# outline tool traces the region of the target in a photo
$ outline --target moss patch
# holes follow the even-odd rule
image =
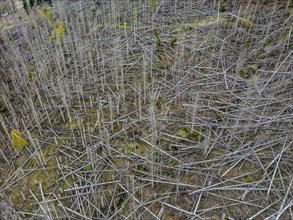
[[[193,141],[199,141],[201,136],[202,130],[201,132],[201,128],[194,128],[193,130],[189,128],[185,127],[183,127],[178,130],[177,131],[175,135],[182,138],[186,138]]]
[[[242,68],[237,71],[239,76],[244,79],[246,79],[250,78],[254,75],[256,74],[258,67],[257,65],[248,65],[250,66],[246,66]]]
[[[197,28],[200,27],[205,27],[210,26],[216,24],[225,24],[229,22],[229,19],[225,18],[221,18],[213,17],[214,18],[209,18],[196,21],[189,23],[188,23],[185,25],[189,27],[193,27]]]
[[[13,129],[15,130],[11,130],[10,134],[11,140],[11,144],[14,149],[18,152],[21,152],[24,148],[24,147],[28,145],[28,143],[24,138],[22,134],[17,130]]]

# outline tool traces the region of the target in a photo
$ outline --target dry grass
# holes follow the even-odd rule
[[[48,18],[35,11],[11,28],[0,32],[1,111],[0,116],[0,218],[7,219],[250,219],[292,219],[292,153],[293,131],[292,91],[293,87],[292,54],[292,6],[289,1],[183,1],[103,1],[98,6],[92,0],[68,3],[64,1],[56,2]],[[19,153],[12,148],[9,132],[14,129],[20,131],[29,144]],[[57,33],[61,23],[65,31],[64,35]]]

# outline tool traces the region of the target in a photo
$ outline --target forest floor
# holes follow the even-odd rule
[[[39,6],[27,15],[23,10],[0,24],[0,219],[160,219],[164,220],[203,219],[293,219],[292,173],[293,113],[293,42],[292,38],[293,8],[291,1],[212,1],[196,0],[168,1],[164,0],[136,1],[87,1],[56,1],[53,7]]]

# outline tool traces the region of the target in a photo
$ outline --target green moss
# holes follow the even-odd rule
[[[173,64],[173,60],[171,59],[170,58],[165,52],[160,52],[159,55],[161,59],[167,66],[171,67]]]
[[[199,141],[202,135],[202,129],[200,128],[194,128],[196,129],[192,129],[194,130],[190,132],[188,136],[188,139],[195,141]]]
[[[242,181],[246,183],[256,182],[254,181],[258,180],[253,176],[248,175],[248,176],[243,179]]]
[[[189,131],[189,129],[185,127],[184,127],[180,129],[176,132],[176,136],[184,138],[187,138]]]
[[[166,67],[165,63],[159,60],[154,64],[156,68],[162,70],[166,68]]]
[[[12,36],[9,37],[9,41],[12,45],[14,42],[14,37]]]
[[[161,40],[159,36],[159,34],[157,30],[155,30],[154,33],[155,40],[157,48],[158,50],[160,48],[162,44]]]
[[[117,139],[114,143],[120,152],[125,154],[126,155],[131,155],[133,151],[135,153],[136,153],[140,155],[143,155],[145,151],[144,152],[143,146],[144,146],[141,142],[135,141],[129,141],[122,139]]]
[[[241,18],[240,21],[240,26],[247,29],[253,29],[254,27],[253,23],[248,20],[249,19]]]
[[[233,214],[234,212],[234,210],[232,206],[231,206],[227,208],[229,214]]]
[[[51,193],[54,188],[53,186],[56,182],[58,175],[56,164],[55,157],[49,158],[54,151],[54,147],[50,145],[47,145],[42,152],[42,155],[37,155],[37,152],[34,153],[34,157],[28,160],[28,155],[24,154],[17,158],[16,163],[17,168],[22,165],[25,167],[28,173],[20,173],[20,181],[10,188],[11,192],[9,194],[11,197],[11,199],[15,206],[25,211],[29,211],[33,209],[35,201],[31,195],[31,191],[35,195],[40,195],[39,183],[40,183],[44,194]],[[42,156],[45,161],[42,165],[45,169],[42,169],[40,165],[43,161]],[[28,163],[24,164],[25,161],[28,161]]]
[[[230,21],[236,23],[239,27],[247,29],[253,29],[254,27],[253,23],[251,22],[249,18],[245,17],[235,16],[237,15],[232,15],[232,17],[230,17]]]
[[[121,124],[119,122],[115,122],[113,125],[113,132],[115,133],[119,132],[122,128]]]
[[[12,187],[11,186],[10,191],[8,194],[10,198],[13,203],[19,206],[20,205],[23,203],[23,198],[21,194],[21,189],[15,186],[16,187]]]
[[[92,51],[91,53],[91,57],[93,60],[97,59],[97,51]]]
[[[261,172],[257,171],[253,171],[255,172],[251,173],[244,177],[242,179],[243,182],[248,183],[257,182],[262,175]],[[244,171],[249,171],[252,169],[249,167]]]
[[[29,211],[33,208],[35,200],[31,196],[31,192],[35,195],[39,195],[39,183],[41,184],[42,188],[44,194],[49,193],[51,188],[49,187],[56,181],[57,177],[57,173],[56,169],[52,169],[47,172],[46,172],[42,170],[37,170],[29,174],[30,175],[23,176],[21,182],[20,182],[13,187],[10,188],[10,192],[8,194],[10,197],[13,203],[16,207],[20,208],[25,211]],[[22,196],[21,192],[23,193],[24,197]]]
[[[28,145],[28,143],[24,138],[22,134],[17,130],[13,129],[15,130],[11,130],[10,134],[11,142],[12,147],[18,152],[21,152],[24,148],[24,147]]]
[[[204,19],[196,21],[190,23],[186,23],[186,27],[187,26],[198,28],[201,27],[205,27],[216,24],[227,24],[229,21],[229,19],[225,18],[219,18],[216,17],[212,18]]]
[[[96,27],[97,29],[101,29],[105,27],[105,25],[101,24],[97,24]]]
[[[238,69],[238,74],[241,78],[246,79],[250,78],[254,75],[255,75],[258,69],[258,66],[256,65],[252,65],[244,67],[239,70]]]
[[[29,82],[33,82],[35,77],[33,76],[35,75],[33,71],[29,71],[28,76]]]
[[[40,182],[42,186],[44,191],[46,192],[48,186],[49,178],[52,178],[53,176],[50,177],[46,175],[46,173],[42,170],[37,170],[28,176],[28,184],[30,185],[30,189],[34,189],[33,190],[35,193],[38,189],[38,182]]]
[[[142,53],[142,51],[140,50],[133,50],[131,51],[132,55],[137,55]]]
[[[58,182],[58,184],[60,188],[62,191],[63,193],[64,191],[64,190],[68,189],[68,186],[72,187],[77,182],[77,178],[76,180],[72,175],[68,176],[67,176],[63,178],[63,179]]]
[[[51,11],[49,7],[45,7],[42,11],[42,9],[38,9],[37,12],[39,17],[44,18],[46,19],[50,26],[51,27],[53,26],[52,21],[52,15]]]
[[[118,27],[119,30],[123,29],[122,30],[126,29],[130,29],[131,27],[131,25],[125,22],[124,22],[120,23],[120,25]]]
[[[249,75],[247,70],[243,69],[241,69],[241,71],[240,69],[238,73],[240,77],[245,79],[249,78]]]
[[[182,138],[183,138],[193,141],[200,141],[202,134],[202,129],[198,127],[191,129],[192,128],[182,127],[180,128],[179,128],[175,134],[175,136]]]
[[[89,164],[85,166],[84,169],[86,171],[92,171],[93,169],[92,165],[90,164]]]
[[[220,120],[224,118],[224,115],[218,112],[217,112],[215,116],[216,119]]]
[[[122,167],[126,167],[128,163],[127,159],[122,157],[112,157],[112,160],[111,160],[115,166],[120,168]]]
[[[278,39],[283,40],[284,40],[288,38],[290,33],[291,33],[290,30],[286,29],[287,30],[283,30],[280,34],[280,38]]]
[[[55,169],[49,172],[48,182],[48,186],[50,187],[54,184],[56,183],[57,177],[57,169]],[[48,189],[45,190],[48,191]]]
[[[150,0],[150,6],[151,10],[155,10],[157,2],[157,0]]]
[[[102,177],[102,181],[105,182],[109,182],[113,181],[114,171],[112,170],[106,170],[108,171],[104,171]]]
[[[52,31],[50,37],[50,41],[51,41],[56,37],[57,42],[61,42],[60,41],[64,35],[65,33],[65,29],[63,25],[63,22],[61,21],[57,21],[52,27]]]
[[[163,105],[167,103],[168,102],[168,98],[166,97],[163,97],[159,98],[156,102],[156,106],[160,109],[162,106]]]
[[[169,25],[173,25],[174,24],[174,20],[172,19],[171,19],[167,21],[168,26]]]
[[[71,122],[69,119],[62,125],[62,129],[72,129],[70,128],[74,129],[78,129],[79,127],[79,126],[78,122],[74,119],[74,115],[71,116],[72,120]]]
[[[18,167],[22,166],[27,160],[27,155],[23,154],[18,157],[17,158],[15,162],[15,165]]]
[[[133,12],[133,18],[135,23],[137,23],[139,19],[139,15],[138,10],[136,7],[134,7]]]
[[[43,153],[44,158],[47,159],[48,159],[51,154],[55,151],[55,147],[51,145],[47,145],[44,150]]]

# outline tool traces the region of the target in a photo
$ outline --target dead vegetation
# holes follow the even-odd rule
[[[32,219],[229,219],[292,219],[292,153],[293,131],[292,92],[293,86],[292,57],[292,4],[288,1],[179,1],[151,0],[147,2],[137,1],[87,1],[64,2],[54,2],[53,8],[40,7],[11,28],[2,28],[0,38],[0,72],[1,76],[0,125],[0,218],[13,219],[25,218]],[[16,143],[27,143],[25,147]]]

